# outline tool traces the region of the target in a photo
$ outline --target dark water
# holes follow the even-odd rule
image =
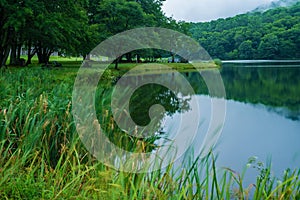
[[[249,158],[254,156],[259,161],[265,162],[271,160],[273,173],[278,176],[282,175],[284,170],[288,168],[293,169],[300,167],[300,64],[295,62],[287,63],[268,63],[225,63],[220,71],[225,86],[227,111],[224,126],[220,137],[214,151],[218,155],[217,164],[218,168],[227,167],[241,172],[246,165]],[[181,74],[192,86],[195,94],[180,91],[180,87],[171,91],[157,84],[149,84],[138,88],[130,98],[129,113],[134,122],[140,126],[145,126],[152,120],[149,111],[152,105],[158,104],[164,106],[165,112],[158,117],[156,131],[149,143],[155,144],[155,139],[159,140],[159,135],[175,130],[183,133],[194,123],[199,123],[199,133],[194,142],[194,148],[196,153],[202,142],[205,133],[209,127],[211,115],[211,98],[208,94],[208,90],[201,76],[196,72],[186,72]],[[111,99],[103,100],[103,96],[109,96],[113,90],[114,83],[102,86],[102,90],[97,97],[104,103],[97,112],[102,114],[104,109],[109,109]],[[159,75],[143,75],[135,77],[129,81],[146,80],[149,76],[153,83],[166,77],[177,79],[174,73]],[[194,109],[191,102],[199,102],[201,112],[199,122],[193,120],[192,113]],[[256,170],[249,168],[245,177],[251,183],[257,174]],[[184,122],[186,128],[179,131],[177,125]],[[153,152],[154,147],[147,150]],[[125,131],[120,128],[120,132]]]

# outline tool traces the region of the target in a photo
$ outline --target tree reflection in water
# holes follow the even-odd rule
[[[176,89],[172,91],[168,88],[159,84],[156,84],[157,79],[162,79],[166,76],[172,76],[171,81],[176,85],[173,73],[168,74],[144,75],[138,75],[128,80],[132,82],[150,78],[153,83],[146,84],[136,89],[129,99],[129,112],[127,117],[129,117],[139,126],[147,126],[151,125],[151,128],[146,130],[147,137],[141,137],[142,134],[137,131],[126,132],[119,127],[114,118],[111,108],[111,100],[116,82],[110,83],[101,81],[101,84],[97,91],[96,98],[97,106],[96,104],[97,117],[101,125],[101,127],[111,142],[117,146],[127,151],[134,152],[142,152],[144,153],[153,151],[157,148],[156,141],[164,137],[165,133],[163,132],[164,124],[164,118],[167,116],[171,116],[177,113],[182,113],[188,111],[190,108],[189,102],[192,94],[186,91],[180,91],[180,88],[175,87]],[[132,84],[127,82],[129,85],[123,85],[123,92],[126,93]],[[164,109],[154,111],[157,105]],[[141,134],[137,137],[134,137],[139,134]]]

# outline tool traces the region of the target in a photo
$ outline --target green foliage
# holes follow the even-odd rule
[[[300,59],[300,43],[299,39],[300,29],[300,2],[294,5],[289,7],[282,7],[269,10],[265,12],[248,13],[225,19],[219,19],[214,21],[202,23],[190,23],[191,28],[190,29],[191,34],[210,54],[213,58],[228,59]]]
[[[265,167],[262,163],[252,159],[249,163],[258,170],[257,179],[254,187],[243,185],[243,175],[231,169],[219,169],[216,165],[216,159],[212,153],[203,159],[189,157],[185,165],[180,165],[180,168],[176,168],[172,165],[164,169],[145,174],[134,174],[115,171],[101,164],[86,151],[79,139],[71,114],[71,100],[72,86],[78,69],[42,70],[33,67],[28,69],[17,69],[13,68],[0,72],[0,199],[7,199],[281,199],[298,199],[300,194],[299,171],[286,170],[281,178],[272,177],[270,165]],[[63,63],[63,66],[71,63]]]
[[[222,61],[219,59],[214,59],[214,63],[218,66],[221,67],[222,65]]]
[[[279,52],[278,45],[279,47],[279,44],[278,37],[272,33],[266,35],[262,38],[257,50],[258,50],[258,54],[262,56],[260,57],[264,59],[270,58],[268,59],[275,59],[277,56]]]
[[[243,41],[238,48],[239,56],[240,59],[247,59],[253,57],[254,50],[252,46],[252,41],[248,40],[244,41]]]
[[[86,56],[91,50],[108,37],[120,32],[130,29],[143,26],[165,26],[176,27],[176,22],[171,18],[167,18],[162,11],[161,7],[163,0],[141,0],[137,1],[129,0],[81,0],[77,1],[73,0],[66,1],[62,0],[51,2],[43,0],[33,0],[18,2],[7,0],[2,0],[0,6],[1,13],[0,18],[0,66],[5,65],[10,51],[12,52],[10,58],[10,64],[15,65],[19,65],[21,56],[19,52],[22,47],[26,46],[28,50],[28,60],[27,64],[31,64],[31,57],[37,53],[39,63],[47,63],[51,54],[55,51],[63,55]],[[128,56],[126,57],[132,59]]]
[[[97,12],[95,16],[95,22],[101,24],[103,28],[102,32],[107,32],[109,36],[113,35],[120,32],[133,28],[138,27],[144,24],[143,17],[143,11],[140,4],[136,2],[132,1],[120,0],[103,0],[102,4],[98,7]]]

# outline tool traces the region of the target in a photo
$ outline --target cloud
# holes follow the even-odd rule
[[[167,16],[173,16],[176,20],[180,20],[196,22],[201,21],[208,21],[219,18],[223,18],[232,16],[250,11],[261,5],[271,2],[273,0],[184,0],[186,1],[180,0],[166,0],[163,6],[163,9]]]

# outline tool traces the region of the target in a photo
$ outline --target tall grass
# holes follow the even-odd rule
[[[286,170],[281,180],[272,176],[270,165],[264,166],[251,161],[250,164],[258,166],[259,172],[256,182],[246,188],[243,183],[243,175],[231,169],[223,169],[216,167],[216,157],[211,153],[204,159],[190,157],[185,167],[177,168],[171,165],[164,169],[150,173],[138,174],[119,172],[105,166],[99,162],[89,154],[80,141],[76,131],[71,113],[71,94],[76,71],[64,70],[42,70],[38,68],[0,70],[0,183],[0,199],[300,199],[300,190],[299,171]]]

